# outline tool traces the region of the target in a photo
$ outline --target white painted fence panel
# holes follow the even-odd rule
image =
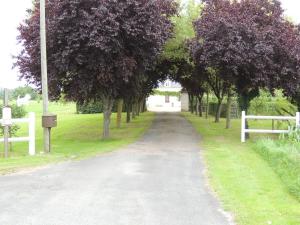
[[[296,116],[292,117],[293,116],[262,116],[246,115],[245,111],[242,111],[241,124],[241,142],[245,142],[246,140],[246,133],[265,133],[278,134],[289,133],[289,130],[277,130],[257,129],[247,129],[246,126],[246,121],[247,119],[264,120],[295,120],[296,127],[300,125],[300,113],[298,112],[297,111]]]
[[[32,112],[28,114],[28,118],[24,118],[12,119],[12,122],[13,124],[18,123],[28,123],[28,137],[13,137],[8,139],[9,142],[29,142],[29,155],[35,155],[35,113],[32,113]],[[2,138],[1,137],[0,142],[4,142],[4,138]],[[3,121],[2,119],[1,119],[0,120],[1,125]]]

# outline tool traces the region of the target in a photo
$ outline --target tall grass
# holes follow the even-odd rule
[[[294,196],[300,201],[300,144],[282,140],[281,141],[268,139],[262,139],[257,142],[254,148],[257,153],[258,153],[265,159],[278,175],[285,185],[290,193]]]
[[[297,161],[293,162],[288,157],[295,158],[300,156],[294,152],[298,148],[285,150],[275,142],[267,140],[259,141],[263,138],[267,138],[269,135],[261,134],[251,134],[251,138],[245,143],[240,143],[240,120],[232,120],[232,129],[224,129],[225,125],[225,119],[218,123],[214,123],[211,117],[207,120],[188,113],[182,114],[193,124],[202,137],[201,140],[202,152],[207,168],[207,173],[211,186],[220,199],[225,210],[230,211],[233,215],[237,224],[242,225],[262,225],[266,224],[279,225],[300,225],[300,202],[295,196],[299,192],[295,183],[296,177],[300,173],[296,171]],[[271,121],[259,121],[251,120],[249,125],[253,128],[271,128]],[[268,161],[281,169],[286,181],[284,182],[270,165]],[[272,156],[273,152],[283,151],[279,154],[283,154],[288,159],[283,159],[280,155]],[[289,148],[288,144],[283,144],[285,148]],[[285,155],[287,151],[291,151],[289,155]],[[287,182],[291,188],[289,192]],[[274,135],[268,137],[277,138]],[[289,193],[294,192],[294,196]],[[262,144],[256,144],[257,141]]]

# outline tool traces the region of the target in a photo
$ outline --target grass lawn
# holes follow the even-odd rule
[[[262,139],[257,142],[255,146],[256,152],[260,154],[269,164],[280,178],[291,194],[300,201],[300,143],[294,142],[290,140],[282,140]]]
[[[249,142],[242,144],[240,141],[240,120],[232,120],[232,129],[228,130],[224,129],[225,125],[224,119],[220,124],[213,123],[213,117],[208,120],[198,117],[189,113],[182,114],[193,124],[202,137],[201,145],[204,149],[203,154],[208,170],[207,174],[211,185],[221,201],[225,210],[232,212],[236,222],[241,225],[262,225],[266,224],[281,225],[300,225],[300,202],[290,194],[288,189],[269,164],[255,150],[255,140],[259,139],[261,135],[252,134]],[[271,122],[257,123],[254,120],[249,127],[261,127],[263,124],[265,128],[271,128]]]
[[[42,153],[43,144],[42,139],[41,117],[42,111],[41,103],[33,102],[25,108],[27,112],[35,112],[37,120],[36,123],[36,156],[28,156],[28,142],[13,143],[12,149],[9,159],[3,159],[3,143],[0,143],[0,149],[1,153],[0,160],[0,174],[3,174],[15,171],[25,167],[31,167],[71,159],[81,159],[87,157],[114,150],[120,147],[130,144],[139,138],[150,126],[154,117],[154,113],[144,113],[139,117],[128,124],[125,123],[125,113],[123,116],[123,123],[120,129],[116,128],[115,114],[112,115],[111,128],[111,138],[107,140],[101,140],[102,132],[102,114],[75,114],[75,104],[67,103],[69,104],[53,103],[50,104],[50,111],[58,115],[58,127],[52,129],[52,153],[46,155]],[[21,124],[21,129],[18,131],[17,136],[27,136],[27,125]]]

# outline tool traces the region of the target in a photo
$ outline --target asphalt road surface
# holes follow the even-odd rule
[[[4,176],[0,177],[0,225],[224,225],[230,224],[228,218],[207,186],[199,146],[200,138],[189,123],[180,114],[172,113],[161,113],[156,115],[156,118],[151,128],[141,140],[123,149],[86,160],[75,162],[66,162],[38,169],[34,171]]]

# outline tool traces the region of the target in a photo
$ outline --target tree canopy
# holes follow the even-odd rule
[[[284,94],[300,105],[300,27],[287,20],[284,16],[280,1],[276,0],[208,0],[198,3],[194,0],[183,1],[180,6],[176,0],[47,0],[47,39],[49,86],[51,99],[58,99],[62,94],[67,99],[81,103],[89,101],[102,101],[104,109],[104,137],[108,137],[109,121],[114,100],[124,99],[128,109],[141,104],[160,80],[167,78],[180,82],[192,97],[196,96],[200,105],[204,93],[211,90],[217,98],[218,104],[216,115],[216,123],[220,114],[223,99],[232,96],[232,89],[237,93],[241,109],[247,110],[251,100],[258,95],[261,88],[268,89],[271,93],[276,89],[283,89]],[[21,77],[40,87],[39,2],[36,0],[34,9],[29,11],[29,17],[19,28],[20,34],[19,39],[25,46],[18,58],[16,64],[20,69]]]
[[[106,123],[104,137],[108,136],[108,127],[113,101],[122,94],[122,88],[131,82],[135,83],[138,77],[153,66],[167,39],[171,37],[173,26],[170,17],[176,13],[177,5],[174,0],[157,0],[151,1],[141,0],[48,0],[46,8],[47,18],[47,39],[48,75],[50,96],[56,100],[63,93],[67,99],[82,102],[88,100],[102,100],[104,104]],[[21,77],[40,87],[40,51],[39,28],[39,2],[37,1],[27,20],[19,28],[20,34],[19,39],[24,45],[24,49],[18,57],[16,64],[20,69]]]
[[[268,88],[269,90],[286,85],[293,85],[299,77],[299,72],[293,64],[297,57],[293,54],[294,45],[298,46],[297,39],[298,33],[293,24],[287,21],[284,17],[282,8],[280,2],[276,0],[243,0],[239,1],[221,0],[207,0],[201,16],[194,24],[196,33],[192,53],[198,68],[204,72],[200,74],[210,73],[209,68],[213,70],[220,79],[235,86],[237,92],[241,98],[241,108],[247,109],[252,98],[259,94],[259,88]]]

